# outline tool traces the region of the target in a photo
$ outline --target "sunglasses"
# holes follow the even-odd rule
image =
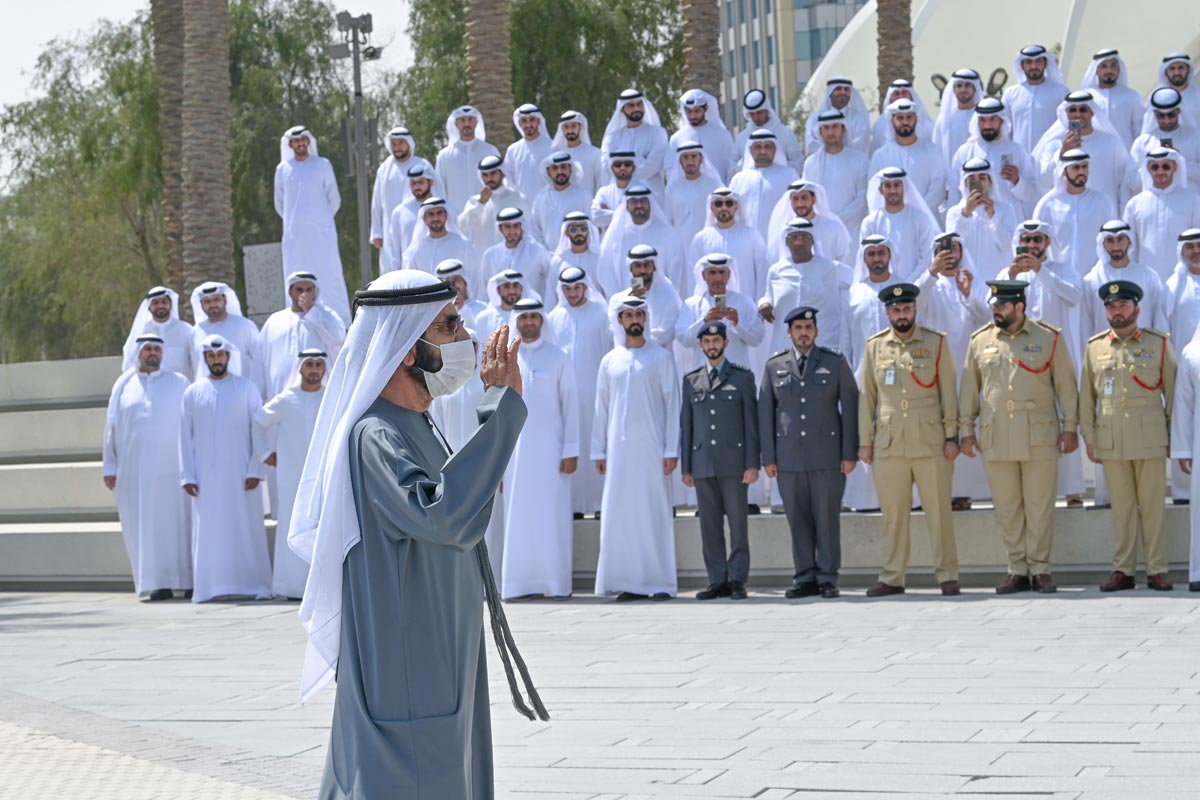
[[[1170,162],[1155,162],[1148,165],[1148,170],[1151,172],[1166,172],[1174,169],[1174,164]]]
[[[1019,237],[1022,244],[1042,244],[1046,242],[1046,236],[1039,234],[1038,235],[1024,236]]]
[[[731,208],[737,206],[737,201],[729,199],[724,200],[712,200],[711,205],[715,208],[729,207]]]
[[[1068,114],[1075,114],[1092,113],[1092,109],[1088,106],[1069,106],[1066,110]]]
[[[454,336],[464,325],[464,318],[460,315],[447,316],[442,322],[435,322],[433,327],[445,336]]]
[[[588,226],[585,224],[572,224],[567,226],[566,231],[569,233],[583,233],[588,232]]]

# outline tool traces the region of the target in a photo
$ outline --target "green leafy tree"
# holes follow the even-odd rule
[[[644,91],[659,110],[665,125],[673,126],[682,79],[682,42],[679,2],[649,3],[639,0],[514,0],[511,5],[511,52],[515,103],[535,102],[544,110],[552,132],[559,114],[569,108],[583,112],[590,121],[594,144],[598,144],[620,90],[633,85]],[[404,123],[412,130],[420,154],[431,160],[445,143],[445,120],[451,108],[468,102],[465,60],[462,47],[464,32],[462,0],[412,0],[408,30],[414,50],[414,66],[393,78],[387,92]]]
[[[166,277],[160,202],[161,181],[155,75],[147,16],[143,14],[128,25],[101,24],[83,39],[54,42],[42,52],[33,75],[32,87],[39,98],[8,106],[0,117],[0,143],[11,168],[0,215],[0,336],[7,358],[17,360],[97,355],[116,352],[123,341],[136,298]]]

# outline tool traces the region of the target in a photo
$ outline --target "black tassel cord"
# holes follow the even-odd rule
[[[504,667],[514,706],[519,712],[530,720],[549,721],[550,717],[543,704],[513,637],[500,600],[485,541],[480,540],[475,549],[483,580],[493,637]],[[533,711],[528,707],[517,684],[513,669],[514,660],[519,671]]]

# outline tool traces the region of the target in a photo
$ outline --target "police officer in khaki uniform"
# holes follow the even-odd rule
[[[1104,593],[1134,588],[1139,542],[1145,562],[1149,589],[1171,591],[1162,528],[1166,489],[1165,466],[1177,364],[1168,334],[1137,326],[1143,290],[1131,281],[1112,281],[1099,288],[1111,329],[1092,336],[1085,352],[1079,399],[1079,420],[1089,459],[1102,464],[1111,499],[1115,537],[1114,571],[1099,587]]]
[[[750,562],[748,538],[748,487],[758,480],[760,457],[757,412],[757,392],[752,372],[724,358],[729,336],[724,322],[714,322],[702,327],[698,336],[707,364],[683,376],[680,434],[680,453],[683,484],[696,489],[703,558],[710,585],[696,595],[699,601],[725,597],[737,600],[747,599],[746,584]],[[724,531],[728,519],[730,544],[727,558]]]
[[[995,589],[1000,595],[1034,589],[1044,594],[1057,591],[1050,567],[1058,456],[1074,452],[1078,448],[1077,423],[1078,394],[1075,370],[1060,330],[1046,323],[1026,317],[1025,281],[988,281],[994,324],[976,330],[969,343],[959,398],[960,443],[963,455],[974,457],[981,450],[994,502],[994,514],[1008,552],[1008,577]],[[981,425],[978,442],[974,434],[977,419]]]
[[[954,460],[958,455],[958,410],[955,369],[945,334],[915,324],[918,287],[908,283],[891,284],[879,292],[879,299],[885,304],[890,327],[867,340],[860,376],[859,428],[859,460],[873,465],[873,476],[884,518],[885,556],[879,582],[866,592],[870,598],[904,593],[909,554],[912,485],[916,482],[930,532],[934,571],[943,595],[959,595],[958,564],[951,509],[951,486]]]

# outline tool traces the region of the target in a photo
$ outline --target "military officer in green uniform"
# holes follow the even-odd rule
[[[731,363],[724,356],[728,341],[725,323],[715,322],[702,327],[698,335],[707,363],[683,377],[680,453],[683,483],[696,490],[704,562],[710,584],[696,596],[701,601],[725,596],[737,600],[747,598],[746,584],[750,562],[748,538],[748,487],[757,481],[760,455],[758,434],[756,388],[753,374],[745,367]],[[730,545],[727,559],[724,530],[728,518]]]
[[[909,554],[912,487],[916,483],[929,530],[935,576],[944,595],[959,595],[957,554],[951,508],[951,485],[954,459],[959,455],[956,374],[945,334],[916,325],[916,301],[921,289],[909,282],[887,285],[878,295],[885,306],[890,327],[867,339],[859,380],[859,460],[874,465],[873,476],[884,519],[884,565],[877,584],[866,592],[870,598],[904,593]]]
[[[1025,281],[988,281],[994,322],[974,332],[969,343],[959,400],[960,443],[963,454],[971,458],[982,452],[994,503],[994,515],[1008,553],[1008,577],[995,589],[999,595],[1031,590],[1050,594],[1057,590],[1051,570],[1051,559],[1058,456],[1074,452],[1078,446],[1077,424],[1078,392],[1074,367],[1060,329],[1026,316]],[[974,434],[977,420],[981,427],[978,441]]]
[[[1102,464],[1111,499],[1115,538],[1114,572],[1099,587],[1104,593],[1134,588],[1139,544],[1145,561],[1148,587],[1160,591],[1171,591],[1162,529],[1166,489],[1165,468],[1177,366],[1173,348],[1166,333],[1138,327],[1139,305],[1144,290],[1132,281],[1111,281],[1098,288],[1111,329],[1091,336],[1085,352],[1079,399],[1079,423],[1090,460]]]

